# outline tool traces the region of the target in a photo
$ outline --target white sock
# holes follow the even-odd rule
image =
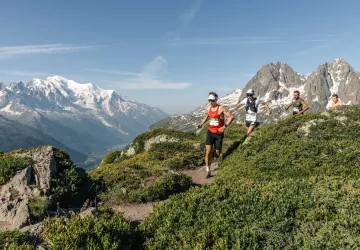
[[[210,167],[208,166],[206,166],[206,172],[210,172]]]

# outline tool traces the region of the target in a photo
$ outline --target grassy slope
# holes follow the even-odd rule
[[[104,200],[113,203],[117,203],[125,201],[134,202],[143,202],[167,199],[170,194],[182,192],[188,189],[191,185],[191,179],[185,175],[168,172],[195,168],[203,165],[204,159],[204,149],[206,128],[198,134],[162,129],[158,129],[153,131],[145,133],[139,136],[133,141],[132,145],[135,149],[136,155],[129,157],[121,156],[121,151],[115,151],[108,154],[104,159],[100,167],[91,173],[94,178],[104,180],[107,186],[107,191],[100,197]],[[231,151],[243,141],[245,137],[244,129],[240,126],[235,124],[229,127],[226,131],[227,139],[224,143],[225,156],[227,150]],[[165,142],[153,144],[149,150],[145,153],[144,146],[146,141],[160,135],[166,135],[170,138],[175,138],[180,140],[177,142]]]
[[[217,182],[210,186],[195,188],[184,194],[171,198],[170,202],[156,209],[153,215],[141,226],[148,233],[147,248],[153,249],[331,249],[360,247],[359,227],[360,223],[359,201],[360,197],[360,175],[359,171],[360,159],[360,106],[353,107],[345,107],[339,112],[333,112],[329,117],[318,114],[310,114],[291,118],[263,128],[258,131],[248,144],[241,146],[223,161]],[[311,120],[323,121],[310,128],[308,136],[298,129]]]

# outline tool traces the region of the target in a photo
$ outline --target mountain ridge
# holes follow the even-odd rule
[[[356,104],[360,103],[360,74],[347,62],[341,58],[337,58],[331,62],[327,62],[318,66],[311,74],[307,75],[297,72],[287,64],[283,62],[269,63],[261,66],[259,70],[248,82],[244,87],[234,90],[229,94],[219,98],[219,103],[228,107],[237,116],[236,123],[244,123],[244,113],[243,109],[235,109],[236,102],[246,97],[246,89],[254,89],[256,96],[260,97],[267,102],[272,110],[272,116],[267,116],[260,108],[260,121],[264,124],[268,124],[280,120],[292,113],[284,111],[284,106],[292,101],[292,94],[294,90],[299,90],[301,95],[310,106],[310,112],[323,112],[331,103],[331,95],[337,93],[341,101],[345,104]],[[205,104],[188,113],[169,117],[162,120],[151,126],[150,129],[163,128],[179,129],[186,131],[195,131],[195,126],[206,114],[205,110],[208,104]]]
[[[102,157],[108,149],[121,147],[129,142],[139,134],[146,130],[150,125],[168,115],[160,109],[124,98],[115,91],[102,89],[91,83],[82,84],[56,75],[43,80],[35,78],[28,82],[15,82],[0,85],[0,114],[7,118],[32,127],[53,138],[73,149],[87,155],[95,155]]]

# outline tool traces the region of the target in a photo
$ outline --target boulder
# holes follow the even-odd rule
[[[51,204],[51,197],[45,196],[50,193],[51,183],[51,177],[55,175],[56,171],[56,165],[53,147],[49,146],[42,146],[26,151],[17,153],[15,155],[31,157],[35,162],[32,166],[28,166],[24,169],[20,171],[7,183],[1,186],[0,187],[0,225],[8,225],[8,229],[18,229],[28,225],[30,218],[29,206],[29,201],[44,196]]]

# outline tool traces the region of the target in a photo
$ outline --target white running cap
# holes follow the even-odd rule
[[[249,94],[254,94],[254,90],[252,89],[248,89],[246,93]]]
[[[214,95],[210,94],[208,98],[208,100],[216,100],[217,99]]]

